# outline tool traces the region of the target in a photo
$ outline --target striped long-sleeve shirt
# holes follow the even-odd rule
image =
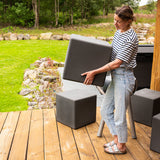
[[[112,44],[113,49],[112,52],[111,61],[116,60],[114,59],[119,59],[123,61],[122,65],[119,67],[135,68],[136,66],[136,59],[138,47],[138,39],[136,34],[134,30],[132,29],[130,29],[125,32],[122,32],[121,34],[120,30],[117,30],[114,36]]]

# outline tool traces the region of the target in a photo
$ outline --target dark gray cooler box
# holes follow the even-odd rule
[[[70,40],[66,57],[63,75],[63,79],[79,82],[83,83],[85,78],[85,76],[81,76],[82,73],[101,67],[109,62],[110,60],[111,55],[112,51],[112,46],[108,43],[105,41],[103,41],[87,37],[72,34]],[[103,73],[96,75],[94,81],[93,80],[93,85],[103,86],[105,81],[106,73]]]
[[[153,57],[154,45],[139,45],[138,48],[137,59],[136,57],[137,65],[135,69],[134,67],[134,73],[138,83],[137,84],[137,88],[138,90],[144,88],[150,88],[151,77],[152,63]]]
[[[92,123],[96,121],[96,95],[92,93],[85,89],[82,90],[78,89],[76,90],[71,90],[59,93],[56,94],[56,117],[57,121],[74,129],[76,129],[84,126],[90,123]]]

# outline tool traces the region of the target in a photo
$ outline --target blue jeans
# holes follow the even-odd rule
[[[127,141],[127,131],[126,112],[129,101],[129,97],[130,98],[135,86],[135,77],[132,70],[131,70],[124,68],[117,68],[111,72],[112,80],[107,90],[102,104],[101,111],[101,115],[103,120],[104,120],[108,127],[112,135],[117,135],[118,137],[118,142],[121,143],[126,143]]]

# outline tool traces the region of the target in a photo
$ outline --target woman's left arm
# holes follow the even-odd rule
[[[96,74],[98,74],[112,70],[120,67],[120,66],[123,62],[123,61],[119,59],[115,59],[114,61],[110,62],[103,66],[97,69],[86,72],[82,74],[81,75],[81,76],[85,76],[86,74],[86,77],[84,81],[84,84],[88,85],[92,84],[93,81]]]

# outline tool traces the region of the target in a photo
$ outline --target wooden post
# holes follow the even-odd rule
[[[160,0],[158,0],[157,3],[157,7],[156,22],[156,28],[155,37],[154,50],[153,59],[152,68],[151,83],[151,87],[149,87],[153,90],[160,91]]]

